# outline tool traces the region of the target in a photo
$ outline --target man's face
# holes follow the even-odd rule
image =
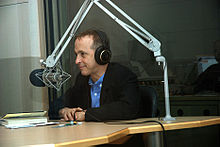
[[[94,59],[95,49],[91,49],[92,43],[93,45],[93,40],[92,36],[86,36],[75,40],[75,50],[76,58],[75,62],[78,66],[80,70],[82,75],[86,76],[94,74],[96,74],[98,65]]]

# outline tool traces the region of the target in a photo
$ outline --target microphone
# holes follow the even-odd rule
[[[54,88],[59,91],[63,83],[68,80],[71,76],[71,75],[63,71],[59,64],[55,65],[57,66],[50,68],[52,67],[47,67],[44,69],[36,69],[31,72],[29,76],[30,81],[34,86],[38,87],[42,87],[46,86],[52,88]]]
[[[37,87],[45,87],[45,85],[43,81],[42,76],[40,77],[41,79],[40,81],[39,77],[36,76],[39,75],[43,72],[44,69],[36,69],[32,71],[29,76],[29,81],[30,79],[31,84]]]

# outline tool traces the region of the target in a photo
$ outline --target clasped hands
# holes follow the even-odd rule
[[[64,107],[63,109],[59,110],[59,115],[66,121],[73,121],[71,120],[84,121],[85,119],[85,114],[86,110],[84,110],[81,108],[80,107],[76,108],[72,108]]]

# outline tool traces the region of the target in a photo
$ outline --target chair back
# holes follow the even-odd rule
[[[152,87],[146,86],[139,86],[140,93],[142,101],[142,117],[157,117],[158,115],[158,98],[156,90]]]

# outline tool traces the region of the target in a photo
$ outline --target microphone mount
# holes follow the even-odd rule
[[[54,88],[59,91],[60,90],[62,85],[71,77],[71,75],[67,73],[61,68],[60,63],[57,63],[56,66],[52,67],[47,67],[41,72],[36,73],[35,76],[47,86],[47,87]]]

